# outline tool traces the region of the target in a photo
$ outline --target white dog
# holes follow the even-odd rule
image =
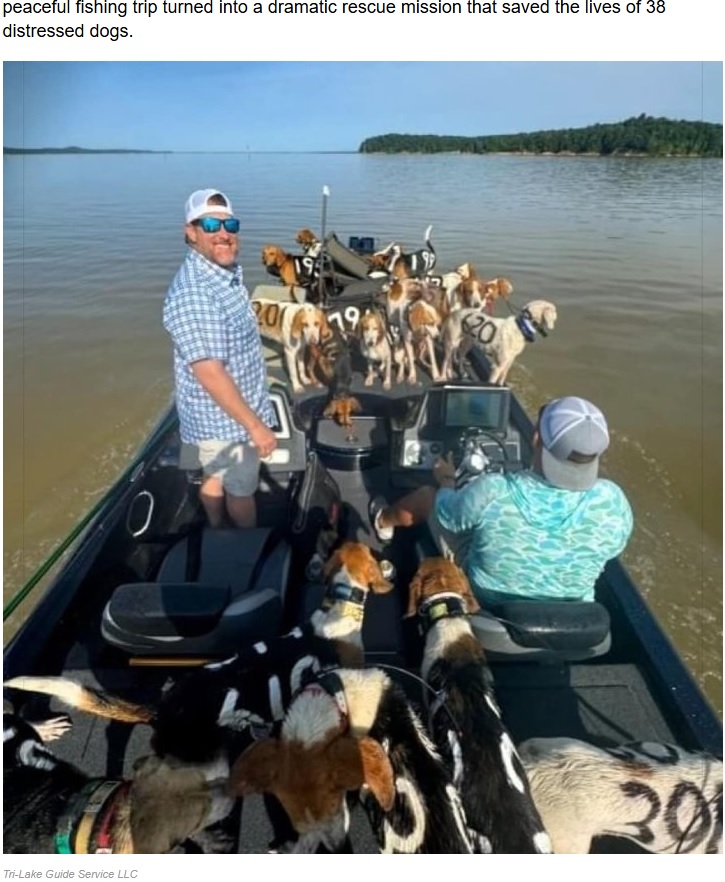
[[[282,345],[293,390],[298,393],[303,391],[303,386],[313,384],[315,380],[308,376],[304,364],[304,356],[306,347],[320,342],[329,332],[329,325],[323,311],[310,303],[299,304],[289,301],[281,301],[260,298],[251,300],[258,322],[261,336]]]
[[[463,308],[450,313],[443,324],[442,333],[444,356],[442,372],[444,378],[453,378],[453,358],[460,360],[471,345],[477,345],[491,361],[490,383],[504,385],[510,369],[516,358],[523,350],[528,342],[533,342],[537,333],[544,336],[555,327],[557,312],[554,304],[543,300],[534,300],[526,304],[518,314],[502,318],[491,317],[483,309]]]
[[[604,749],[571,738],[532,738],[519,745],[519,755],[525,766],[535,803],[552,841],[555,853],[589,854],[592,838],[604,835],[620,836],[636,842],[651,853],[722,853],[722,761],[708,755],[688,752],[674,745],[648,742],[628,744],[616,748]]]

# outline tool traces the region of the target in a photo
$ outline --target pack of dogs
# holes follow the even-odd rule
[[[353,415],[361,411],[360,401],[352,394],[353,370],[351,350],[358,354],[367,388],[379,381],[384,390],[391,390],[393,383],[418,385],[420,366],[436,381],[466,376],[465,356],[476,346],[490,363],[489,382],[504,385],[513,364],[529,343],[548,336],[557,322],[556,305],[544,299],[533,299],[516,308],[512,303],[513,285],[507,277],[482,278],[470,261],[440,276],[433,273],[437,259],[429,226],[424,234],[424,247],[410,253],[397,241],[367,257],[372,277],[383,275],[387,281],[361,310],[355,328],[343,330],[327,321],[325,309],[320,304],[290,302],[276,308],[269,305],[277,301],[253,300],[263,338],[281,345],[294,393],[302,393],[306,387],[327,387],[328,397],[322,414],[347,429],[347,438],[352,439]],[[263,264],[293,290],[295,286],[310,286],[317,273],[311,265],[320,258],[322,243],[312,230],[302,228],[295,238],[304,253],[293,257],[274,244],[263,247]],[[504,317],[494,317],[495,305],[504,304],[510,313]]]
[[[494,677],[467,617],[479,607],[464,573],[449,558],[428,558],[421,563],[409,586],[406,617],[417,617],[424,635],[421,673],[406,684],[379,665],[366,665],[363,626],[369,598],[396,590],[373,551],[362,542],[344,541],[332,550],[322,570],[323,598],[307,623],[275,639],[240,648],[235,656],[197,668],[172,681],[153,703],[140,704],[64,677],[23,676],[4,682],[13,696],[41,692],[72,711],[151,728],[150,754],[139,758],[128,780],[95,779],[54,754],[49,744],[69,728],[67,716],[32,724],[16,713],[4,714],[4,849],[6,853],[180,853],[192,842],[208,854],[233,848],[217,830],[239,799],[261,793],[276,835],[268,850],[278,853],[334,853],[351,850],[351,810],[357,805],[366,818],[379,853],[588,853],[596,836],[625,836],[652,853],[722,853],[722,760],[662,744],[639,744],[607,749],[569,738],[535,738],[515,746],[496,699]],[[420,688],[420,700],[409,697]]]

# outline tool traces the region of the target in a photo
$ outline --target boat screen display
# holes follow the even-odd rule
[[[445,394],[444,423],[449,428],[476,427],[491,432],[504,434],[507,430],[509,411],[509,398],[506,389],[448,389]]]

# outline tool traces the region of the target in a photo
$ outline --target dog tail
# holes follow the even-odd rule
[[[429,225],[426,230],[424,234],[424,240],[427,246],[430,251],[434,251],[433,247],[430,241],[430,237],[433,229],[433,225]]]
[[[3,686],[24,691],[35,692],[53,696],[66,705],[101,717],[128,723],[147,723],[153,720],[155,716],[153,708],[131,702],[61,677],[38,677],[20,676],[4,682]]]

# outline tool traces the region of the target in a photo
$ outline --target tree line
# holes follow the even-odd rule
[[[652,117],[642,114],[617,123],[592,125],[587,127],[540,131],[525,133],[468,137],[464,136],[387,134],[364,139],[359,148],[360,153],[435,153],[450,152],[480,154],[496,153],[571,154],[675,156],[723,157],[723,124]]]

